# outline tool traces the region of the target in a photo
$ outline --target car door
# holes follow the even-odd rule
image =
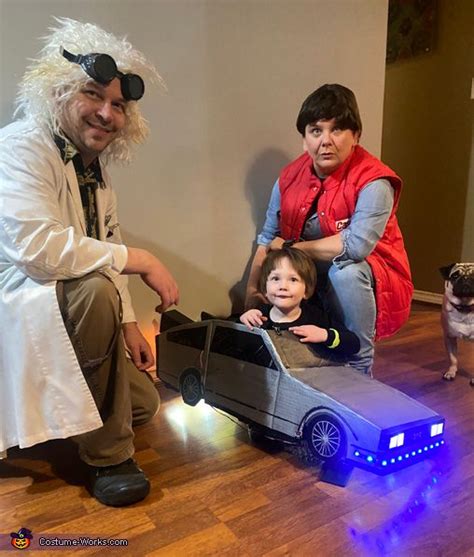
[[[205,400],[234,414],[271,427],[280,373],[270,353],[258,331],[254,332],[246,331],[240,325],[223,323],[216,325],[210,343],[205,384]]]

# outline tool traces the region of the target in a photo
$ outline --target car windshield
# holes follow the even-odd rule
[[[306,344],[300,342],[298,338],[292,333],[288,331],[283,331],[279,332],[272,330],[267,330],[268,334],[284,366],[289,370],[295,370],[303,368],[317,368],[325,366],[337,366],[338,363],[318,355]]]
[[[270,368],[277,369],[271,354],[260,335],[251,333],[246,330],[237,329],[230,327],[225,327],[217,325],[215,329],[210,348],[211,353],[219,354],[260,366]]]

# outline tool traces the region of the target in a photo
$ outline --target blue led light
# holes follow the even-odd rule
[[[354,453],[355,456],[358,457],[360,456],[360,453],[357,449]]]
[[[418,451],[418,454],[420,454],[422,453],[422,449],[418,449],[417,453]]]
[[[392,464],[395,463],[395,458],[391,458],[390,461]]]
[[[410,454],[409,456],[409,453],[406,453],[405,456],[406,459],[409,458]]]
[[[436,447],[439,447],[440,445],[439,441],[438,443],[437,441],[435,444]]]
[[[397,460],[400,461],[404,460],[402,459],[404,458],[400,455],[401,456],[398,456]]]
[[[430,444],[429,448],[432,449],[434,448],[434,445],[432,444]]]
[[[373,462],[374,458],[372,457],[374,456],[368,455],[366,458],[368,462]]]
[[[425,446],[423,450],[426,451],[428,451],[428,446]]]
[[[382,466],[386,466],[387,465],[387,461],[385,460],[382,461]]]
[[[413,456],[417,455],[416,454],[416,451],[412,451],[411,454]]]
[[[443,440],[439,443],[443,444],[446,442]]]

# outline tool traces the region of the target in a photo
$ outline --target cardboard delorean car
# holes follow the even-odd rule
[[[380,474],[390,473],[426,457],[444,444],[444,418],[424,405],[395,389],[360,373],[353,368],[320,358],[288,330],[280,332],[255,328],[251,331],[241,324],[226,320],[212,319],[194,322],[176,311],[164,313],[162,320],[162,332],[157,336],[158,376],[165,385],[181,392],[184,402],[193,406],[201,400],[276,438],[293,443],[304,443],[315,458],[326,463],[327,480],[344,486],[353,467],[358,466]],[[331,478],[339,467],[346,479]]]

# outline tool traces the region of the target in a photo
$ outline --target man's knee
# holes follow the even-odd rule
[[[69,316],[77,319],[81,316],[91,312],[99,325],[101,317],[113,315],[117,322],[120,312],[120,297],[116,288],[113,282],[102,274],[97,272],[93,272],[81,278],[58,282],[57,287],[58,300],[62,311]]]
[[[80,278],[57,282],[57,298],[67,332],[71,341],[82,369],[96,367],[111,355],[121,329],[121,307],[120,296],[112,281],[99,273],[92,273]]]
[[[99,311],[103,308],[105,310],[119,311],[120,298],[115,285],[110,279],[98,272],[94,272],[79,279],[79,289],[83,296],[90,304],[95,306]]]

